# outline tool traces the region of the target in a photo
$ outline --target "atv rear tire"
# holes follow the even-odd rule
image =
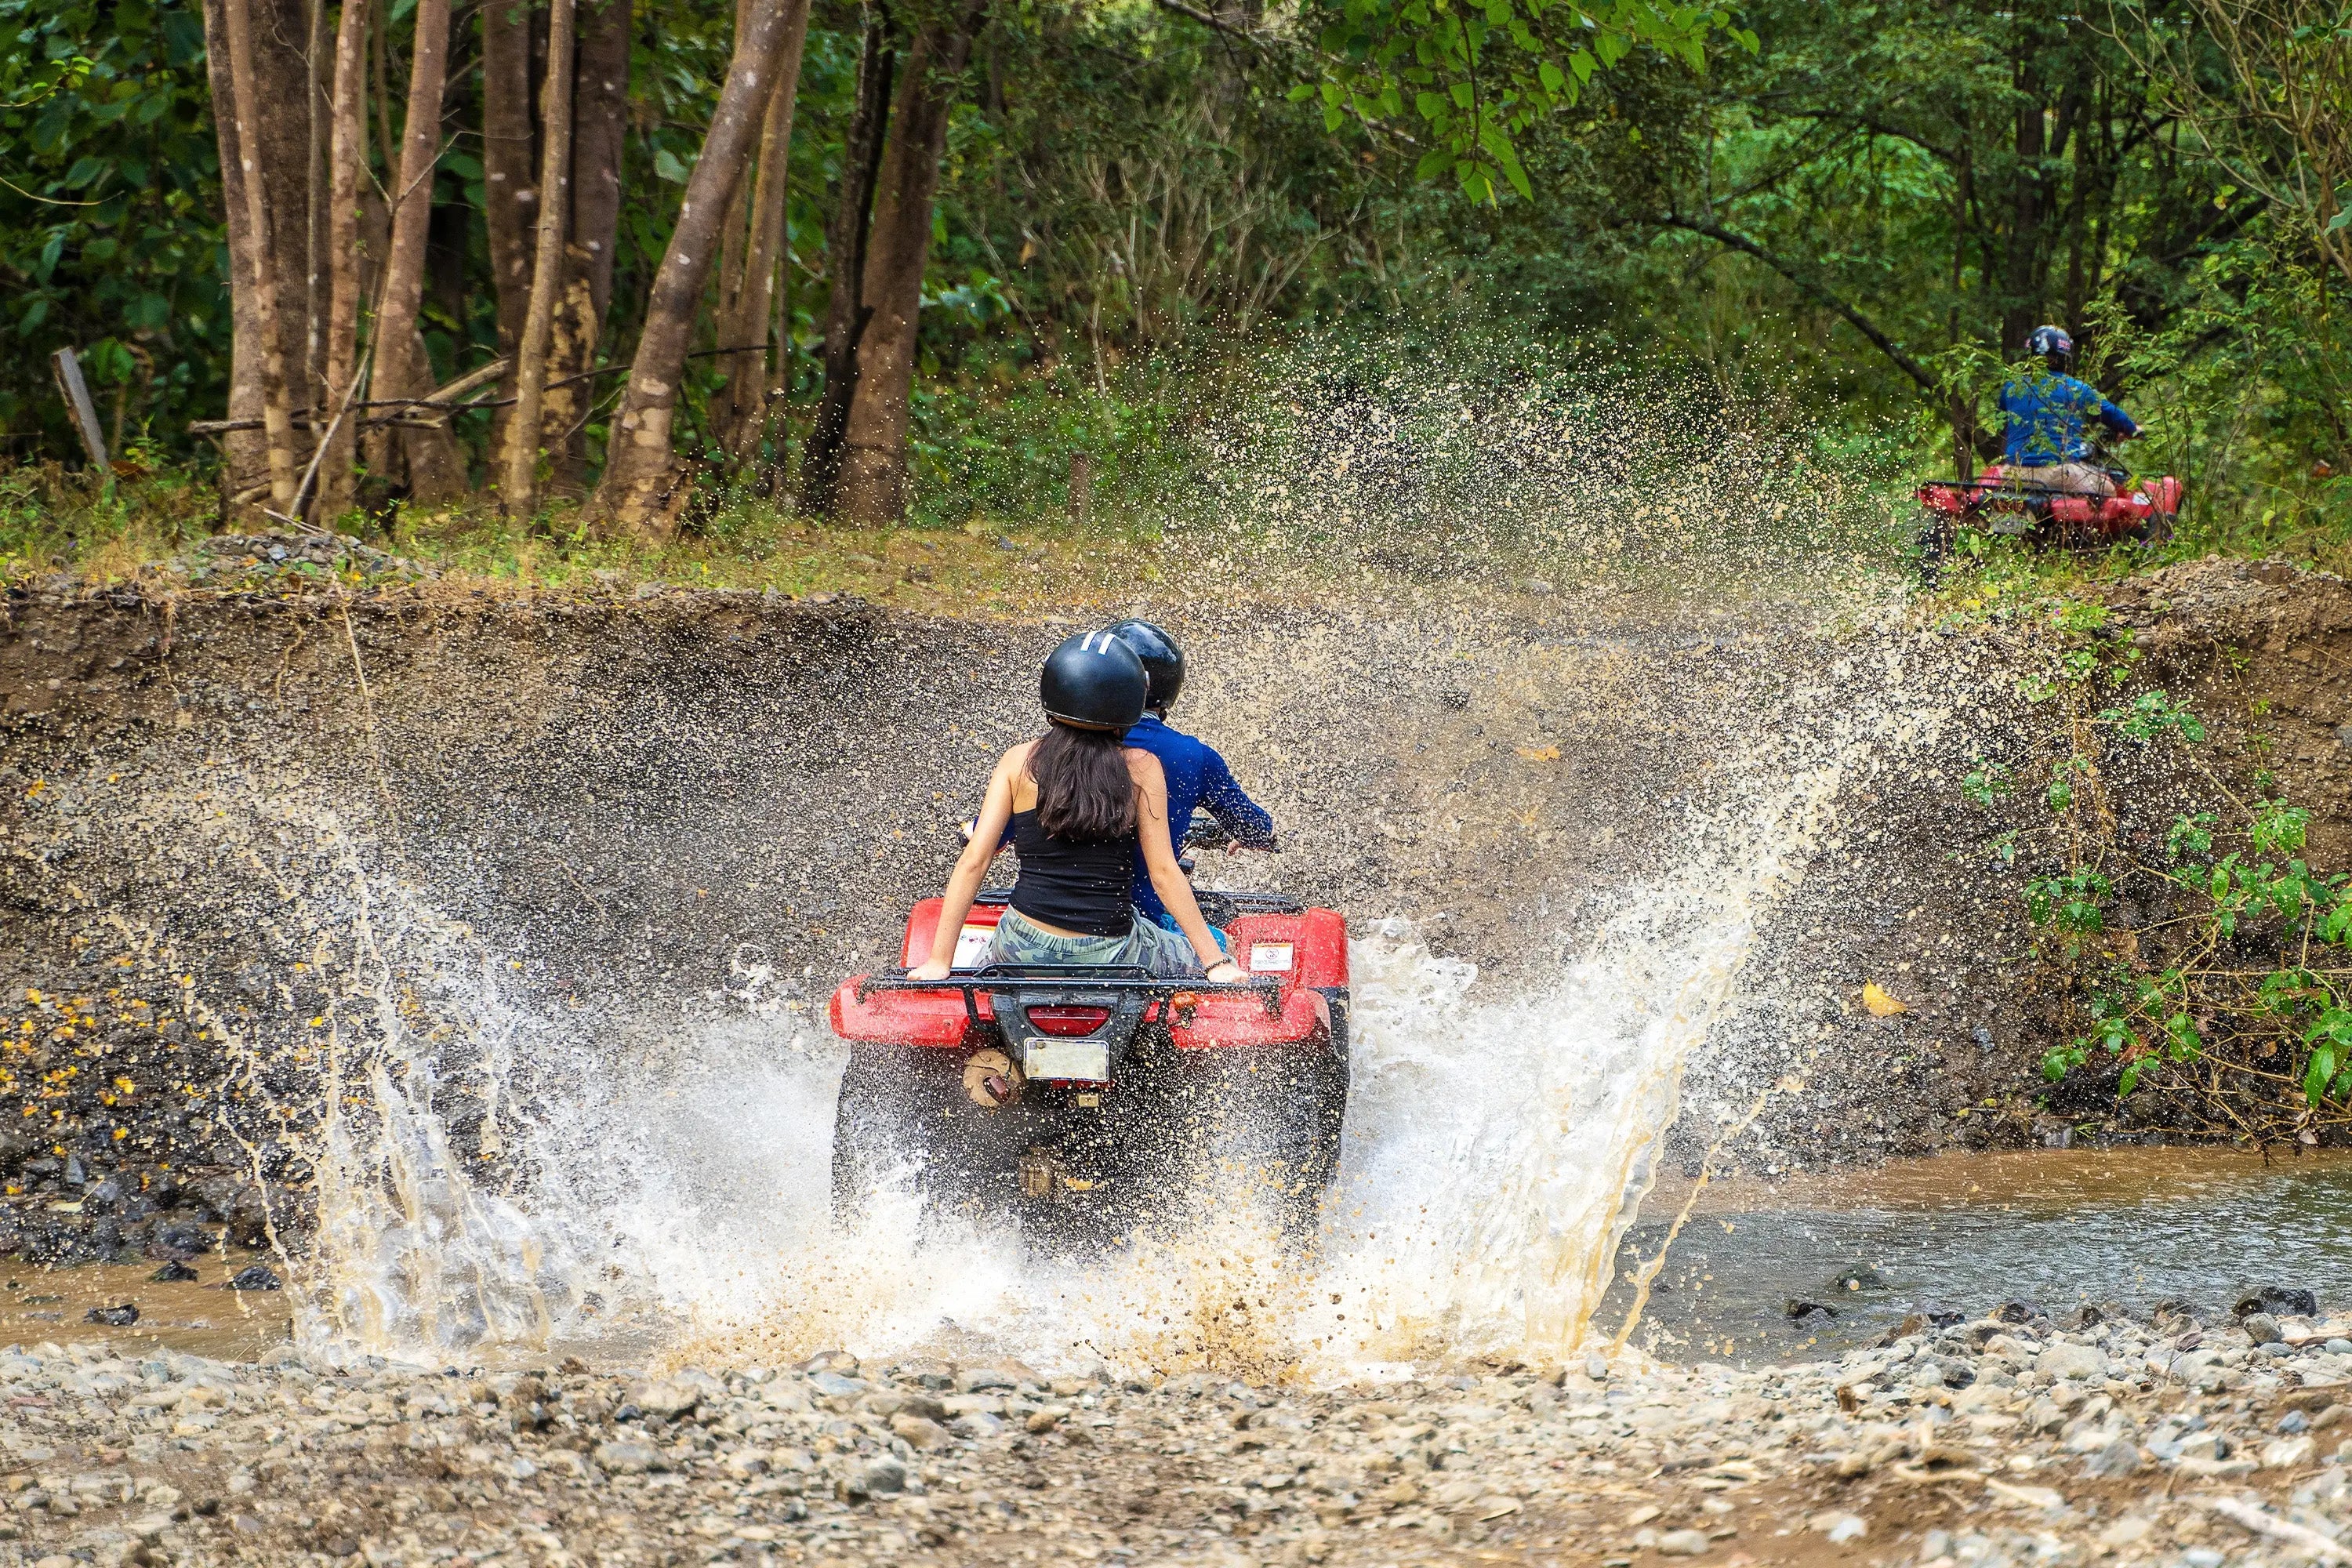
[[[1349,1083],[1342,1005],[1335,1005],[1333,1032],[1297,1046],[1203,1053],[1216,1059],[1198,1065],[1204,1079],[1194,1088],[1195,1131],[1210,1163],[1240,1184],[1240,1197],[1262,1201],[1285,1236],[1302,1243],[1319,1228],[1323,1202],[1337,1177]]]
[[[854,1228],[866,1217],[871,1199],[878,1193],[901,1157],[903,1129],[908,1116],[906,1074],[909,1052],[897,1047],[862,1046],[854,1047],[845,1068],[837,1099],[831,1162],[831,1196],[835,1222],[845,1228]]]

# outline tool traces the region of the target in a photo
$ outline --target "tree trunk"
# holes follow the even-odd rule
[[[262,95],[260,132],[251,148],[240,148],[225,0],[206,0],[202,9],[226,221],[233,340],[226,416],[233,421],[264,420],[264,350],[273,339],[258,326],[255,284],[258,276],[242,163],[250,151],[263,167],[262,197],[274,224],[291,223],[297,237],[307,228],[308,113],[301,92]],[[305,23],[299,0],[247,0],[248,43],[261,83],[299,79],[303,67],[298,47]],[[299,244],[266,247],[277,264],[271,271],[280,309],[274,341],[287,375],[289,412],[298,405],[305,348],[303,321],[295,302],[303,299],[306,248]],[[259,424],[223,437],[223,493],[226,500],[265,494],[269,479],[268,437]]]
[[[261,390],[267,462],[272,502],[281,512],[293,507],[298,481],[287,357],[280,319],[277,258],[262,156],[261,124],[248,0],[224,0],[235,139],[246,212],[247,263],[252,275],[253,322],[261,341]]]
[[[716,298],[712,310],[714,324],[720,334],[712,346],[726,347],[731,341],[722,335],[736,311],[736,299],[742,283],[741,270],[746,240],[745,229],[751,185],[747,164],[746,176],[738,178],[721,229],[716,275]],[[753,0],[735,0],[734,33],[739,38],[748,32]],[[720,399],[713,399],[709,411],[715,426],[724,407]]]
[[[593,310],[600,321],[609,305],[622,192],[621,168],[627,121],[632,14],[631,0],[585,0],[583,26],[578,47],[572,169],[572,235],[588,254],[587,273]]]
[[[268,439],[254,422],[262,418],[260,353],[264,339],[253,317],[254,250],[233,113],[216,111],[214,115],[225,208],[233,337],[226,418],[247,426],[221,437],[224,518],[236,514],[235,498],[268,482]],[[234,103],[225,21],[225,0],[207,0],[204,7],[210,98],[215,106]]]
[[[378,321],[370,390],[373,402],[424,395],[431,386],[431,369],[424,358],[418,327],[429,234],[433,174],[437,163],[450,18],[449,0],[417,0],[409,88],[397,181],[393,190],[393,225]],[[414,500],[446,500],[464,492],[465,478],[446,426],[432,430],[398,429],[397,449],[405,465],[408,492]]]
[[[826,243],[829,289],[824,348],[823,385],[802,468],[802,502],[808,510],[828,514],[835,510],[845,427],[859,370],[858,345],[871,315],[862,296],[874,193],[878,179],[898,58],[883,16],[878,10],[869,17],[863,44],[853,114],[845,132],[839,188]]]
[[[720,441],[739,465],[751,461],[767,426],[767,395],[772,378],[768,351],[776,271],[783,255],[790,148],[796,92],[808,22],[809,0],[785,0],[791,14],[761,129],[756,182],[751,194],[749,233],[740,281],[733,291],[732,309],[722,316],[719,330],[721,347],[758,343],[761,347],[726,358],[728,379],[717,418]]]
[[[486,0],[481,21],[485,210],[490,263],[497,300],[498,341],[500,353],[513,361],[528,302],[531,265],[531,236],[535,224],[534,138],[530,75],[531,60],[531,13],[529,0]]]
[[[329,99],[331,59],[327,50],[326,0],[307,0],[306,79],[309,89],[306,143],[308,150],[305,216],[305,336],[302,385],[307,390],[303,400],[311,406],[313,429],[322,431],[327,415],[319,412],[323,395],[326,326],[330,290],[328,242],[329,167],[332,119]]]
[[[581,0],[581,31],[575,57],[570,229],[565,281],[551,334],[544,428],[555,434],[551,443],[553,490],[575,498],[586,493],[587,451],[584,430],[593,388],[584,384],[556,384],[591,370],[611,293],[622,192],[621,169],[626,129],[632,17],[631,0]]]
[[[290,407],[297,411],[296,439],[299,458],[308,445],[308,434],[299,411],[316,406],[306,305],[309,292],[311,160],[314,142],[310,94],[296,87],[311,79],[311,60],[307,57],[308,0],[247,0],[259,117],[259,153],[273,236],[281,348],[285,360]]]
[[[551,0],[547,63],[541,96],[544,110],[543,151],[540,177],[540,215],[527,310],[520,335],[514,380],[518,400],[509,426],[504,500],[509,516],[528,520],[537,510],[536,482],[551,330],[564,258],[562,227],[569,210],[570,142],[574,34],[574,0]]]
[[[373,77],[374,127],[377,138],[377,159],[389,179],[400,162],[391,121],[392,96],[389,86],[390,24],[389,0],[373,0],[373,24],[371,29],[371,66]]]
[[[596,521],[660,542],[676,533],[675,509],[667,506],[679,480],[672,443],[672,427],[686,354],[725,214],[753,146],[786,26],[789,0],[757,0],[752,26],[739,38],[726,80],[680,207],[678,217],[648,295],[645,323],[609,447],[605,472],[592,507]]]
[[[2038,280],[2042,220],[2042,161],[2044,149],[2044,108],[2029,39],[2018,63],[2016,79],[2022,100],[2016,110],[2014,184],[2003,275],[2003,354],[2021,354],[2040,312]]]
[[[325,243],[330,277],[324,340],[323,412],[313,417],[331,422],[356,398],[352,387],[359,373],[357,331],[362,293],[361,191],[367,171],[365,110],[366,37],[372,7],[365,0],[344,0],[336,37],[332,87],[329,198]],[[316,517],[331,524],[352,505],[356,424],[362,411],[350,406],[334,427],[320,461]]]
[[[573,379],[593,362],[601,329],[600,318],[594,308],[591,284],[592,257],[575,242],[565,247],[564,286],[551,321],[548,357],[548,377],[541,414],[542,439],[551,460],[550,492],[575,500],[584,496],[585,450],[584,427],[593,405],[593,384]]]
[[[932,228],[932,210],[958,80],[983,14],[976,4],[956,17],[924,28],[910,47],[879,186],[862,292],[872,317],[858,346],[859,369],[845,426],[835,505],[840,515],[856,522],[881,523],[900,521],[908,509],[907,451],[919,310]]]

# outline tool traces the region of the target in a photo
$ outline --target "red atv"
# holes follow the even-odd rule
[[[2136,479],[2104,450],[2095,450],[2091,461],[2112,478],[2117,493],[2110,499],[2065,493],[2035,483],[2033,468],[1990,466],[1969,481],[1926,481],[1915,492],[1923,510],[1920,568],[1922,579],[1931,585],[1937,579],[1962,525],[1998,534],[2025,536],[2063,548],[2095,548],[2126,541],[2158,542],[2169,538],[2184,495],[2181,481],[2169,475]]]
[[[835,1215],[853,1222],[886,1185],[905,1179],[932,1209],[1034,1217],[1079,1211],[1129,1223],[1149,1219],[1165,1194],[1191,1190],[1204,1162],[1222,1164],[1276,1200],[1276,1215],[1294,1234],[1310,1227],[1336,1173],[1348,1089],[1349,963],[1342,917],[1276,894],[1201,891],[1202,915],[1223,932],[1250,981],[1224,985],[1154,977],[1137,967],[985,966],[987,948],[1010,893],[1001,888],[981,892],[958,938],[954,970],[945,982],[909,981],[905,971],[929,955],[942,901],[933,897],[916,905],[907,925],[899,969],[846,979],[830,1000],[831,1027],[852,1047],[838,1098],[831,1175]]]

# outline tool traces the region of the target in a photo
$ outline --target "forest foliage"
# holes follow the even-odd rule
[[[914,513],[937,521],[1147,504],[1219,400],[1264,394],[1267,363],[1304,342],[1358,344],[1369,363],[1443,364],[1467,340],[1507,379],[1509,344],[1671,368],[1690,396],[1769,400],[1793,424],[1868,436],[1895,471],[1964,464],[1996,425],[1991,395],[2032,324],[2066,323],[2084,346],[2083,371],[2150,427],[2138,466],[2182,474],[2194,508],[2284,531],[2340,518],[2352,466],[2337,299],[2352,282],[2346,128],[2352,20],[2327,0],[2102,0],[2087,8],[1976,0],[1764,0],[1735,8],[1507,0],[1302,0],[1297,4],[1001,0],[971,8],[967,51],[940,76],[950,104],[924,271],[908,416]],[[136,468],[206,459],[213,443],[187,430],[227,405],[233,341],[229,244],[202,5],[194,0],[0,0],[0,457],[76,460],[48,356],[79,350],[116,456]],[[824,395],[833,226],[853,150],[862,56],[876,27],[928,25],[923,3],[811,5],[789,147],[779,300],[781,415],[749,458],[715,415],[729,378],[715,284],[697,324],[671,437],[705,481],[790,491]],[[736,5],[639,4],[630,26],[620,216],[593,365],[625,368],[730,67]],[[485,26],[505,0],[455,5],[420,326],[436,384],[502,352],[485,139]],[[417,0],[383,0],[370,51],[369,179],[388,181]],[[609,374],[582,413],[575,482],[602,465],[623,376]],[[497,475],[492,413],[452,421],[474,482]]]

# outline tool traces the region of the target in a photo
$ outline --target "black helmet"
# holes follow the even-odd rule
[[[1184,656],[1170,634],[1151,622],[1130,618],[1113,625],[1108,631],[1136,653],[1149,677],[1148,707],[1163,710],[1172,706],[1183,685],[1186,670]]]
[[[1108,631],[1096,631],[1066,638],[1049,655],[1041,672],[1040,699],[1050,718],[1078,728],[1124,731],[1142,717],[1150,684],[1141,660],[1125,642]]]
[[[2043,325],[2034,329],[2025,345],[2029,353],[2049,359],[2071,361],[2074,351],[2073,339],[2063,328],[2053,325]]]

